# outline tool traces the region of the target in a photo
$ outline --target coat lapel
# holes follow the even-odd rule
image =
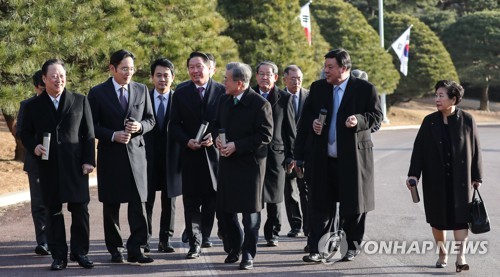
[[[271,104],[272,107],[274,107],[278,102],[281,97],[279,90],[277,86],[274,86],[274,87],[270,92],[267,98],[267,99]]]
[[[66,117],[70,110],[75,100],[74,94],[73,93],[68,91],[65,89],[63,93],[64,94],[64,99],[62,105],[62,109],[60,113],[59,119],[57,124],[60,124],[65,117]],[[63,95],[61,95],[61,100],[63,97]]]

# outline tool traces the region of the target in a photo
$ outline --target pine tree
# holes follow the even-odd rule
[[[482,93],[479,110],[489,110],[489,87],[495,85],[500,85],[500,63],[499,56],[500,34],[500,11],[487,11],[474,13],[465,16],[458,19],[456,23],[451,25],[443,32],[442,39],[453,59],[461,80],[474,86],[478,87],[482,87]]]
[[[229,23],[229,28],[225,33],[234,39],[238,46],[241,59],[254,68],[260,62],[266,60],[272,61],[278,65],[281,76],[283,68],[290,64],[295,64],[301,67],[304,75],[303,84],[309,84],[314,80],[318,79],[323,63],[323,55],[331,48],[317,32],[315,33],[313,22],[313,46],[309,47],[299,20],[300,8],[298,0],[277,0],[273,1],[259,0],[241,1],[219,0],[219,10]],[[282,81],[280,77],[277,85],[281,85]]]
[[[421,97],[427,94],[433,93],[434,86],[438,80],[445,79],[450,79],[458,81],[458,76],[454,65],[449,54],[435,33],[431,31],[429,27],[416,18],[408,15],[389,13],[385,13],[385,45],[390,46],[409,26],[413,24],[410,37],[408,75],[402,77],[394,94],[390,96],[392,103]],[[393,56],[393,61],[399,67],[400,62],[394,51],[390,50]],[[373,21],[374,26],[379,23]]]
[[[368,23],[361,13],[356,8],[349,4],[339,0],[330,1],[328,0],[318,0],[313,2],[311,6],[314,16],[317,20],[320,27],[321,33],[327,40],[333,48],[343,48],[349,51],[353,65],[353,69],[361,69],[368,73],[370,82],[376,85],[379,92],[390,94],[394,92],[398,83],[400,77],[392,62],[391,56],[380,46],[380,40],[378,34]]]

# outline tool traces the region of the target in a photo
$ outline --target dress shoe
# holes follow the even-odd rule
[[[186,229],[185,228],[181,236],[181,240],[183,243],[187,243],[189,240],[188,233]]]
[[[158,247],[158,252],[172,253],[176,251],[175,250],[173,246],[171,245],[169,241],[165,242],[159,242]]]
[[[297,229],[292,229],[292,230],[288,232],[287,237],[303,237],[304,235],[304,233]]]
[[[238,261],[240,256],[240,253],[242,252],[231,251],[227,257],[226,258],[224,262],[227,263],[234,263]]]
[[[209,238],[203,238],[201,246],[203,248],[210,248],[214,245],[213,244]]]
[[[150,253],[151,249],[149,244],[146,244],[144,248],[144,253]]]
[[[303,261],[309,263],[320,263],[322,261],[321,257],[319,253],[311,253],[311,254],[304,256],[303,257]]]
[[[360,251],[358,250],[348,250],[344,257],[339,261],[343,261],[344,262],[349,261],[353,261],[355,257],[359,254],[360,254]]]
[[[45,255],[49,255],[51,254],[49,250],[48,251],[48,246],[45,244],[40,244],[36,246],[35,251],[36,254],[44,256]]]
[[[93,268],[94,266],[92,261],[90,260],[89,259],[87,255],[76,255],[72,253],[70,253],[70,260],[78,262],[78,263],[81,267],[88,268]]]
[[[61,270],[67,267],[67,260],[59,259],[54,259],[51,265],[51,270]]]
[[[239,269],[242,270],[248,270],[253,269],[253,260],[242,260],[239,266]]]
[[[271,247],[276,247],[278,246],[278,242],[277,238],[273,238],[269,240],[267,240],[266,246]]]
[[[141,254],[137,256],[134,256],[128,255],[127,260],[127,262],[132,263],[151,263],[155,260],[153,258],[143,255],[145,254]]]
[[[201,249],[199,245],[193,245],[195,246],[191,246],[186,256],[186,259],[195,259],[199,257],[201,253]]]
[[[124,258],[122,253],[118,252],[116,252],[111,254],[111,262],[116,263],[122,263],[124,262]]]
[[[458,262],[455,263],[456,267],[456,272],[458,273],[462,271],[468,271],[470,268],[471,267],[467,264],[461,264],[463,265],[458,264]]]

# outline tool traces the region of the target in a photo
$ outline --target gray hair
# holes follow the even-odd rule
[[[357,69],[353,70],[351,71],[353,72],[351,72],[354,77],[368,81],[368,74],[364,71]]]
[[[267,65],[271,66],[274,74],[278,74],[278,69],[277,65],[273,62],[269,61],[263,61],[259,63],[256,68],[256,72],[258,72],[260,67],[263,65]]]
[[[288,65],[284,70],[284,76],[287,76],[288,75],[290,71],[301,72],[302,74],[302,71],[300,67],[296,65],[292,64],[293,65]]]
[[[245,89],[249,87],[250,82],[252,75],[252,71],[251,67],[247,64],[238,62],[231,62],[226,65],[226,70],[232,72],[233,81],[242,81]]]

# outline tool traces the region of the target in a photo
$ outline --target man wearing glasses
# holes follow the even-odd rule
[[[131,81],[134,71],[134,56],[130,51],[120,50],[111,55],[109,69],[112,77],[91,89],[88,95],[92,113],[96,137],[99,141],[97,162],[98,166],[98,185],[99,199],[103,204],[104,233],[106,246],[111,255],[111,261],[115,263],[123,263],[124,259],[122,253],[124,249],[119,220],[120,203],[128,203],[128,218],[131,234],[126,243],[128,256],[127,261],[133,263],[151,263],[153,259],[144,255],[141,246],[146,245],[148,233],[145,205],[147,198],[147,168],[145,146],[143,135],[151,130],[155,124],[152,106],[147,87],[143,84]]]

